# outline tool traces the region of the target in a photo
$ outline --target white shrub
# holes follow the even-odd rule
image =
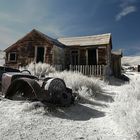
[[[40,63],[31,63],[25,67],[21,67],[20,70],[24,70],[25,69],[30,71],[32,75],[35,75],[39,77],[47,75],[50,73],[51,73],[55,72],[55,68],[48,64],[39,62]]]
[[[100,82],[99,79],[93,77],[89,77],[85,76],[80,73],[77,73],[69,71],[64,71],[62,72],[57,72],[49,74],[50,77],[55,77],[60,78],[64,80],[67,86],[68,87],[72,89],[74,93],[75,92],[81,94],[83,95],[81,96],[86,96],[88,93],[88,96],[95,96],[95,94],[101,92]],[[82,91],[84,91],[82,90],[87,91],[83,93]]]
[[[96,95],[94,94],[101,92],[101,88],[100,85],[101,81],[98,79],[94,77],[88,77],[83,75],[83,74],[75,72],[70,71],[66,71],[60,72],[55,71],[55,68],[54,68],[48,64],[43,63],[38,63],[36,64],[32,63],[27,66],[25,67],[27,68],[22,68],[22,70],[25,69],[29,70],[31,73],[31,74],[35,75],[39,77],[43,76],[48,77],[54,77],[63,79],[65,82],[67,87],[71,88],[73,91],[74,92],[78,93],[82,96],[91,97]]]

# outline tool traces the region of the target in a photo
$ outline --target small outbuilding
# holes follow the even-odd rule
[[[110,74],[109,71],[111,71],[111,56],[112,44],[112,40],[111,33],[105,33],[107,34],[93,35],[89,36],[73,37],[60,38],[57,40],[66,46],[65,51],[65,57],[66,61],[65,63],[68,68],[70,66],[71,71],[72,70],[77,70],[83,73],[84,74],[92,76],[91,75],[101,76],[105,74]],[[107,68],[106,69],[106,70],[103,69]],[[104,72],[105,71],[107,72]]]
[[[121,65],[122,51],[123,50],[118,50],[116,51],[112,51],[111,56],[111,65],[112,73],[114,76],[119,78],[121,75],[121,67],[122,69]]]

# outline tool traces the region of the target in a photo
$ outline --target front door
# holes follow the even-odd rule
[[[78,51],[76,50],[72,51],[71,52],[71,64],[74,65],[78,65]]]
[[[37,64],[38,62],[42,62],[43,64],[44,60],[44,47],[37,47],[37,56],[36,60]]]
[[[88,52],[88,65],[97,65],[97,60],[96,49],[89,49]]]

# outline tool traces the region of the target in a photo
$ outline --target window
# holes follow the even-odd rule
[[[16,60],[16,52],[11,52],[10,54],[9,52],[8,60],[11,61],[15,62]]]

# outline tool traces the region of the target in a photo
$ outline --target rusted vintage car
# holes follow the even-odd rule
[[[20,72],[20,70],[11,68],[10,67],[0,66],[0,83],[1,85],[2,77],[3,73],[10,72]]]
[[[74,97],[70,88],[67,88],[65,83],[62,79],[58,78],[49,77],[42,79],[37,78],[37,77],[32,75],[29,73],[22,72],[18,71],[20,72],[7,72],[3,73],[2,78],[2,96],[4,96],[6,98],[13,100],[28,100],[32,101],[37,100],[47,103],[50,103],[62,106],[68,106],[74,102]]]

